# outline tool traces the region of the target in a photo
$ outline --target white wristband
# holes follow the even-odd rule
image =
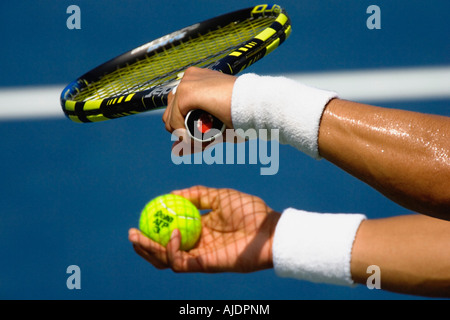
[[[318,149],[318,136],[320,121],[324,108],[331,99],[337,97],[337,93],[307,86],[290,79],[283,77],[259,76],[255,74],[245,74],[237,78],[233,90],[231,108],[232,123],[235,129],[241,129],[245,131],[249,129],[267,129],[268,139],[271,140],[270,129],[279,129],[279,143],[288,144],[309,155],[320,160]]]
[[[287,277],[314,282],[350,286],[354,284],[351,275],[350,265],[353,243],[360,224],[366,217],[361,214],[335,214],[315,213],[289,208],[284,211],[276,227],[273,245],[273,261],[276,274],[282,277]]]

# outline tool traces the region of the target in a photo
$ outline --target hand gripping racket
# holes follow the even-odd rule
[[[284,9],[274,4],[264,4],[230,13],[198,23],[162,37],[123,54],[93,69],[68,85],[61,93],[61,102],[62,108],[67,117],[76,122],[85,123],[102,121],[167,107],[167,95],[179,84],[183,73],[187,68],[193,66],[212,69],[231,75],[235,75],[277,48],[291,33],[290,20]],[[225,129],[224,124],[218,119],[197,108],[186,116],[186,129],[191,137],[200,141],[211,141]]]

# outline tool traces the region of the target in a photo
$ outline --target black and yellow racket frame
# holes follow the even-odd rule
[[[291,32],[291,25],[290,20],[285,10],[276,4],[264,4],[233,12],[195,24],[143,45],[125,53],[93,69],[71,83],[62,91],[60,99],[62,108],[66,116],[73,121],[81,123],[97,122],[167,107],[167,95],[179,82],[177,75],[192,65],[180,65],[172,71],[173,77],[168,81],[145,90],[133,92],[128,92],[104,98],[83,100],[79,98],[81,92],[93,83],[97,82],[106,75],[119,69],[178,45],[186,41],[200,37],[220,27],[233,22],[249,18],[256,19],[270,15],[275,18],[272,24],[254,37],[236,48],[230,48],[230,52],[220,59],[206,66],[202,66],[201,62],[193,65],[217,70],[230,75],[235,75],[271,52],[284,42]]]

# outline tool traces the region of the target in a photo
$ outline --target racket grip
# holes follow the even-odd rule
[[[214,140],[218,137],[221,136],[225,129],[225,124],[216,117],[200,109],[195,109],[190,111],[189,111],[185,118],[185,126],[189,135],[193,140],[201,142],[209,142]]]

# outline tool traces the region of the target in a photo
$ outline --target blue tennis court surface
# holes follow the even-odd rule
[[[349,288],[279,278],[270,270],[249,274],[176,274],[169,270],[157,270],[135,253],[127,238],[129,227],[137,227],[140,211],[148,200],[160,194],[198,184],[235,189],[261,197],[272,208],[279,211],[289,207],[321,212],[357,212],[375,218],[411,213],[387,199],[371,188],[324,160],[316,161],[287,146],[280,146],[278,174],[268,176],[260,175],[261,164],[173,164],[170,151],[172,142],[161,120],[161,112],[92,124],[77,124],[63,118],[3,120],[0,126],[0,299],[344,299],[416,299],[416,297],[369,289],[361,285]],[[178,1],[35,1],[3,1],[0,5],[0,28],[2,47],[0,51],[0,89],[39,86],[64,85],[99,64],[117,55],[170,32],[220,14],[254,5],[259,2],[251,1]],[[450,24],[447,18],[450,2],[442,0],[429,2],[417,1],[303,1],[285,0],[278,3],[287,10],[292,22],[293,34],[280,48],[248,70],[260,74],[314,73],[397,68],[442,67],[450,65]],[[450,116],[450,98],[432,97],[425,99],[384,101],[378,105]],[[367,8],[372,3],[381,8],[381,29],[371,30],[366,27]],[[75,264],[81,269],[81,290],[68,290],[66,268]],[[81,9],[81,29],[68,30],[66,9],[74,3]],[[0,105],[1,109],[15,107],[11,105]]]

